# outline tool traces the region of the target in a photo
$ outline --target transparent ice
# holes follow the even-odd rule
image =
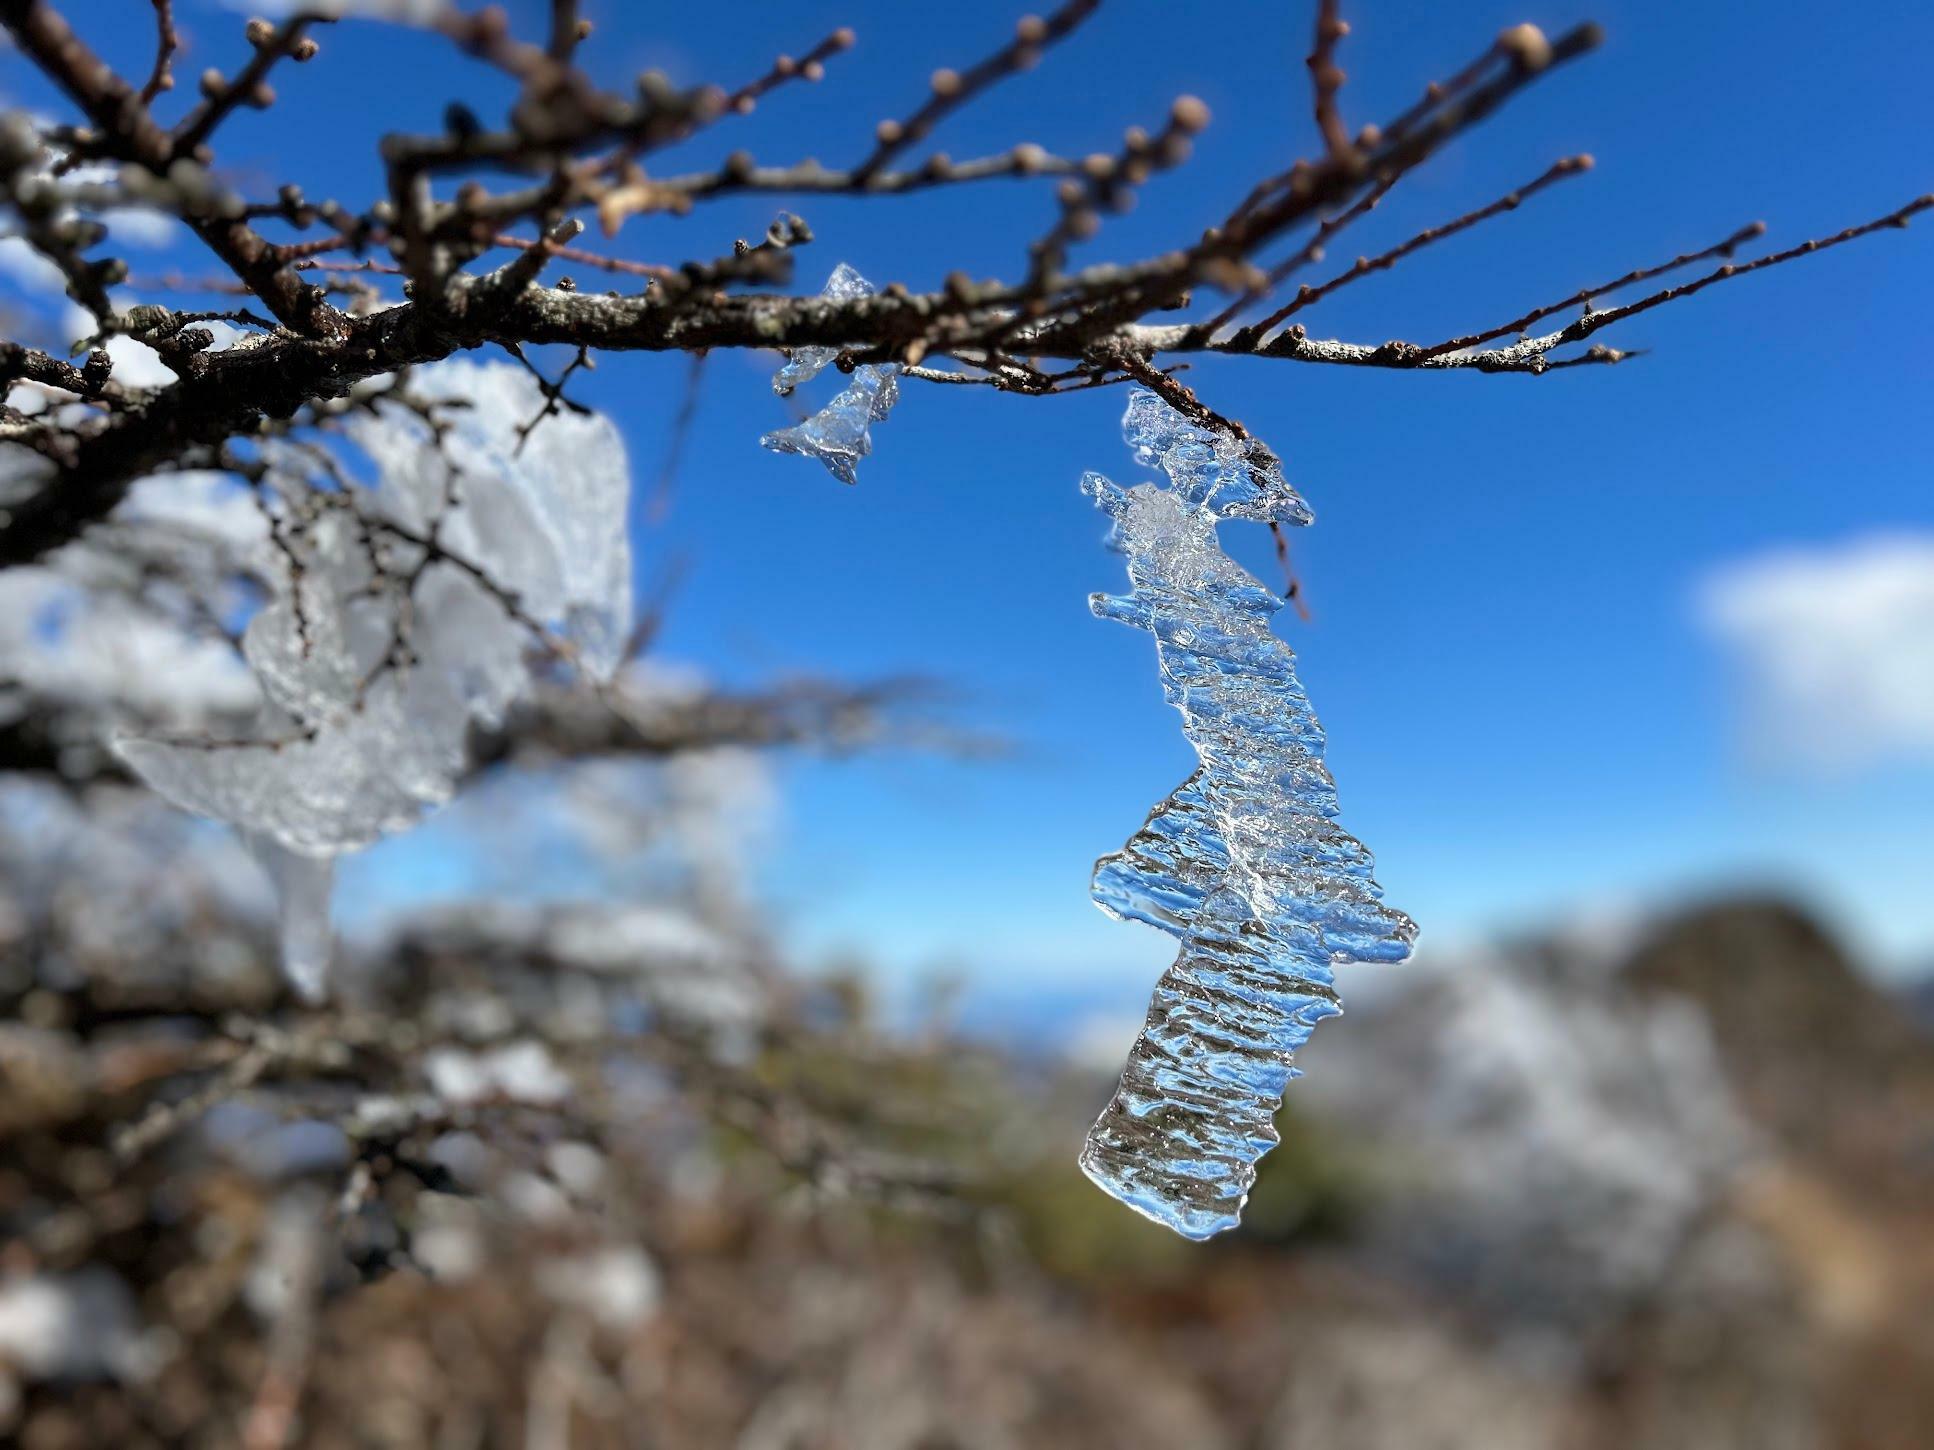
[[[532,659],[548,649],[566,655],[594,680],[608,680],[621,660],[631,617],[631,576],[626,519],[629,477],[622,441],[610,421],[598,415],[552,414],[518,450],[518,428],[545,406],[538,386],[522,369],[454,361],[412,377],[415,396],[459,404],[439,411],[440,439],[413,411],[385,405],[353,422],[350,437],[376,468],[374,484],[315,489],[314,457],[286,447],[272,452],[270,486],[281,496],[287,554],[265,548],[260,571],[277,581],[277,595],[248,623],[242,651],[267,700],[253,731],[242,740],[123,738],[115,744],[130,768],[175,805],[235,825],[266,866],[281,892],[285,967],[293,983],[313,997],[322,991],[329,949],[328,912],[333,858],[409,827],[454,794],[472,727],[494,725],[531,683]],[[433,537],[441,553],[431,558],[417,541]]]
[[[897,401],[899,364],[865,364],[854,369],[851,382],[824,407],[800,424],[762,435],[761,444],[770,450],[816,458],[843,483],[856,483],[858,461],[871,453],[870,425],[885,420]],[[836,347],[804,346],[794,349],[788,362],[773,377],[774,390],[784,396],[817,376],[839,353]],[[841,263],[832,273],[820,295],[827,300],[842,301],[873,295],[876,289],[847,264]]]
[[[1093,596],[1094,613],[1148,630],[1155,636],[1162,682],[1201,764],[1150,816],[1122,850],[1097,862],[1092,895],[1109,915],[1151,924],[1179,939],[1178,957],[1160,981],[1114,1097],[1087,1137],[1080,1166],[1106,1193],[1189,1238],[1202,1239],[1236,1225],[1261,1158],[1278,1140],[1273,1120],[1294,1070],[1291,1057],[1321,1019],[1339,1012],[1333,968],[1347,961],[1401,961],[1416,937],[1410,919],[1382,903],[1368,850],[1338,825],[1335,786],[1323,762],[1324,735],[1295,673],[1293,653],[1269,628],[1280,599],[1222,552],[1215,530],[1222,517],[1308,523],[1311,513],[1267,455],[1193,425],[1150,392],[1131,397],[1123,429],[1137,459],[1166,473],[1168,488],[1146,483],[1125,489],[1094,473],[1081,486],[1113,520],[1111,545],[1126,555],[1132,588],[1126,596]]]

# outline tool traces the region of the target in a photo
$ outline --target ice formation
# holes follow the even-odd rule
[[[329,951],[328,906],[334,858],[407,828],[454,793],[471,728],[495,724],[530,683],[532,657],[546,648],[569,658],[592,679],[607,680],[620,662],[631,621],[631,571],[626,523],[629,477],[622,441],[610,421],[598,415],[552,414],[518,450],[518,427],[545,406],[539,387],[522,369],[457,361],[414,375],[412,394],[438,403],[439,437],[413,412],[391,405],[353,417],[349,437],[376,468],[373,486],[312,478],[317,456],[286,447],[273,454],[270,478],[286,550],[265,550],[261,568],[276,581],[277,594],[248,624],[242,647],[266,700],[250,738],[238,741],[123,739],[116,746],[132,769],[177,806],[233,824],[263,860],[282,895],[285,968],[299,989],[320,994]]]
[[[854,369],[851,382],[824,407],[798,425],[767,433],[761,439],[761,445],[771,450],[816,458],[844,483],[856,483],[858,462],[871,452],[871,424],[885,420],[897,401],[899,364],[863,364]],[[773,377],[773,388],[783,396],[817,376],[838,355],[839,348],[809,345],[794,349],[788,362]],[[844,301],[873,295],[876,288],[843,262],[832,273],[820,296],[830,301]]]
[[[1154,633],[1165,695],[1179,710],[1200,767],[1155,809],[1122,851],[1097,862],[1093,898],[1110,915],[1152,924],[1180,940],[1178,956],[1158,985],[1114,1097],[1090,1132],[1080,1160],[1084,1172],[1110,1195],[1187,1237],[1201,1239],[1236,1225],[1260,1158],[1278,1141],[1273,1119],[1295,1070],[1290,1059],[1320,1019],[1339,1012],[1333,968],[1344,961],[1402,961],[1416,936],[1412,921],[1382,903],[1367,849],[1338,825],[1335,787],[1322,758],[1325,738],[1295,673],[1293,653],[1269,628],[1281,600],[1221,551],[1215,529],[1222,517],[1305,524],[1312,516],[1272,459],[1232,437],[1193,426],[1153,393],[1135,393],[1123,427],[1137,461],[1166,473],[1168,488],[1146,483],[1125,489],[1091,472],[1082,487],[1114,521],[1111,544],[1128,557],[1129,595],[1092,597],[1094,612]]]

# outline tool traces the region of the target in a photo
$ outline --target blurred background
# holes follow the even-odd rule
[[[1751,277],[1617,327],[1631,362],[1528,378],[1206,361],[1187,380],[1275,447],[1318,518],[1291,542],[1309,613],[1278,616],[1325,726],[1348,828],[1374,849],[1387,896],[1423,927],[1414,964],[1344,972],[1345,1016],[1316,1034],[1242,1230],[1193,1247],[1100,1196],[1073,1166],[1172,945],[1093,909],[1086,876],[1192,765],[1141,635],[1093,620],[1085,596],[1121,584],[1079,474],[1132,478],[1115,388],[1040,400],[910,385],[851,488],[756,441],[792,416],[767,385],[777,356],[607,357],[572,387],[629,441],[639,590],[656,625],[626,684],[664,726],[648,748],[505,747],[427,824],[344,863],[341,1000],[302,1012],[274,973],[270,889],[239,845],[130,786],[97,741],[134,704],[180,707],[202,676],[142,600],[21,570],[0,579],[0,1007],[0,1434],[34,1447],[119,1444],[1406,1447],[1925,1445],[1934,1434],[1934,501],[1930,470],[1934,254],[1916,229]],[[1568,153],[1593,153],[1591,174],[1348,290],[1303,319],[1317,335],[1431,342],[1767,222],[1773,248],[1882,215],[1926,187],[1934,17],[1924,6],[1602,4],[1548,12],[1479,0],[1456,7],[1347,6],[1345,115],[1391,116],[1514,23],[1604,22],[1609,42],[1403,181],[1329,270],[1496,198]],[[1190,165],[1156,180],[1082,255],[1133,257],[1187,240],[1263,175],[1308,152],[1308,6],[1120,4],[935,136],[957,158],[1031,141],[1082,155],[1196,93],[1215,116]],[[1013,13],[856,0],[666,11],[591,2],[590,70],[737,84],[845,23],[859,40],[826,76],[693,143],[676,164],[862,155],[876,123],[1006,35]],[[380,193],[379,134],[438,130],[451,97],[494,117],[511,91],[431,37],[350,20],[225,138],[232,180],[253,194],[286,179],[354,205]],[[894,201],[805,200],[796,292],[847,261],[878,283],[1013,274],[1055,212],[1050,194],[1003,182]],[[774,208],[758,198],[631,224],[613,251],[668,262],[761,234]],[[76,326],[18,241],[0,241],[6,335],[65,351]],[[66,7],[87,38],[129,74],[152,58],[149,8],[134,4]],[[209,270],[181,229],[134,215],[114,229],[138,276]],[[237,9],[182,2],[187,71],[245,55]],[[62,103],[7,54],[0,100],[53,115]],[[1267,533],[1229,525],[1230,550],[1274,578]]]

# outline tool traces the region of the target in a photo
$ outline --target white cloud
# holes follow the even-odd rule
[[[154,349],[127,336],[117,335],[106,340],[103,345],[113,362],[112,380],[126,387],[155,388],[168,386],[177,380],[177,374],[165,364]],[[93,317],[79,306],[70,304],[63,315],[66,332],[78,339],[95,334],[98,325]]]
[[[66,279],[58,267],[40,254],[21,236],[0,236],[0,273],[27,292],[63,295]]]
[[[1698,599],[1701,624],[1733,653],[1743,679],[1747,740],[1756,757],[1773,764],[1844,769],[1903,759],[1934,760],[1934,533],[1903,532],[1811,547],[1779,550],[1723,566],[1705,580]]]
[[[180,224],[166,213],[150,208],[128,206],[108,208],[98,212],[98,219],[107,225],[114,242],[141,248],[162,248],[174,243]]]

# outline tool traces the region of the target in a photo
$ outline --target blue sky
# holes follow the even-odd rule
[[[1934,303],[1934,221],[1648,313],[1606,336],[1645,359],[1531,379],[1210,361],[1190,381],[1272,443],[1319,516],[1294,542],[1314,618],[1281,622],[1326,725],[1348,826],[1376,850],[1387,894],[1441,941],[1527,924],[1604,899],[1670,900],[1714,884],[1774,883],[1818,904],[1884,967],[1934,961],[1934,739],[1867,761],[1753,757],[1727,657],[1700,624],[1700,594],[1714,571],[1780,549],[1934,533],[1932,359],[1919,338]],[[1106,922],[1085,899],[1086,873],[1190,767],[1144,636],[1092,619],[1085,596],[1121,581],[1077,480],[1084,469],[1134,475],[1118,437],[1119,390],[1040,400],[909,386],[852,490],[804,460],[762,453],[756,437],[789,417],[765,385],[771,359],[714,358],[668,519],[638,528],[642,577],[685,562],[661,650],[741,683],[785,673],[926,673],[954,687],[963,719],[1004,732],[1016,754],[994,765],[905,757],[787,765],[785,822],[768,875],[786,941],[804,957],[851,945],[900,978],[941,967],[1014,992],[1155,975],[1168,950],[1156,935]],[[1934,11],[1912,4],[1863,5],[1858,23],[1825,22],[1812,4],[1352,5],[1344,109],[1354,124],[1391,116],[1511,22],[1606,24],[1603,52],[1543,83],[1404,182],[1333,264],[1489,201],[1566,154],[1592,152],[1594,170],[1305,314],[1313,333],[1370,341],[1450,337],[1766,219],[1775,247],[1871,218],[1928,189]],[[1156,181],[1083,255],[1135,255],[1185,242],[1261,174],[1308,150],[1306,6],[1108,5],[1077,39],[948,124],[935,143],[959,157],[1031,140],[1074,153],[1113,148],[1126,124],[1158,125],[1173,95],[1199,94],[1215,115],[1191,166]],[[605,33],[592,54],[610,79],[655,64],[679,80],[736,83],[844,22],[860,37],[820,86],[787,90],[689,150],[694,167],[743,146],[763,161],[858,158],[877,119],[911,109],[933,67],[971,61],[1003,37],[1017,9],[832,0],[783,6],[585,6]],[[325,34],[321,61],[280,73],[282,104],[225,132],[223,158],[242,181],[294,174],[313,197],[376,195],[373,138],[384,129],[434,129],[453,94],[493,116],[503,88],[425,39],[349,23]],[[1045,188],[999,183],[898,202],[792,201],[816,230],[796,290],[814,290],[840,259],[877,281],[1013,274],[1054,209]],[[607,358],[580,394],[620,419],[646,494],[683,386],[682,358]],[[766,199],[633,224],[618,249],[652,259],[712,254],[762,230],[776,206]],[[190,3],[194,69],[242,50],[235,16]],[[86,6],[89,35],[132,70],[146,59],[145,5],[123,25]],[[1266,537],[1231,542],[1265,571]],[[537,34],[542,5],[512,4],[517,22]],[[10,65],[8,91],[46,104]]]

